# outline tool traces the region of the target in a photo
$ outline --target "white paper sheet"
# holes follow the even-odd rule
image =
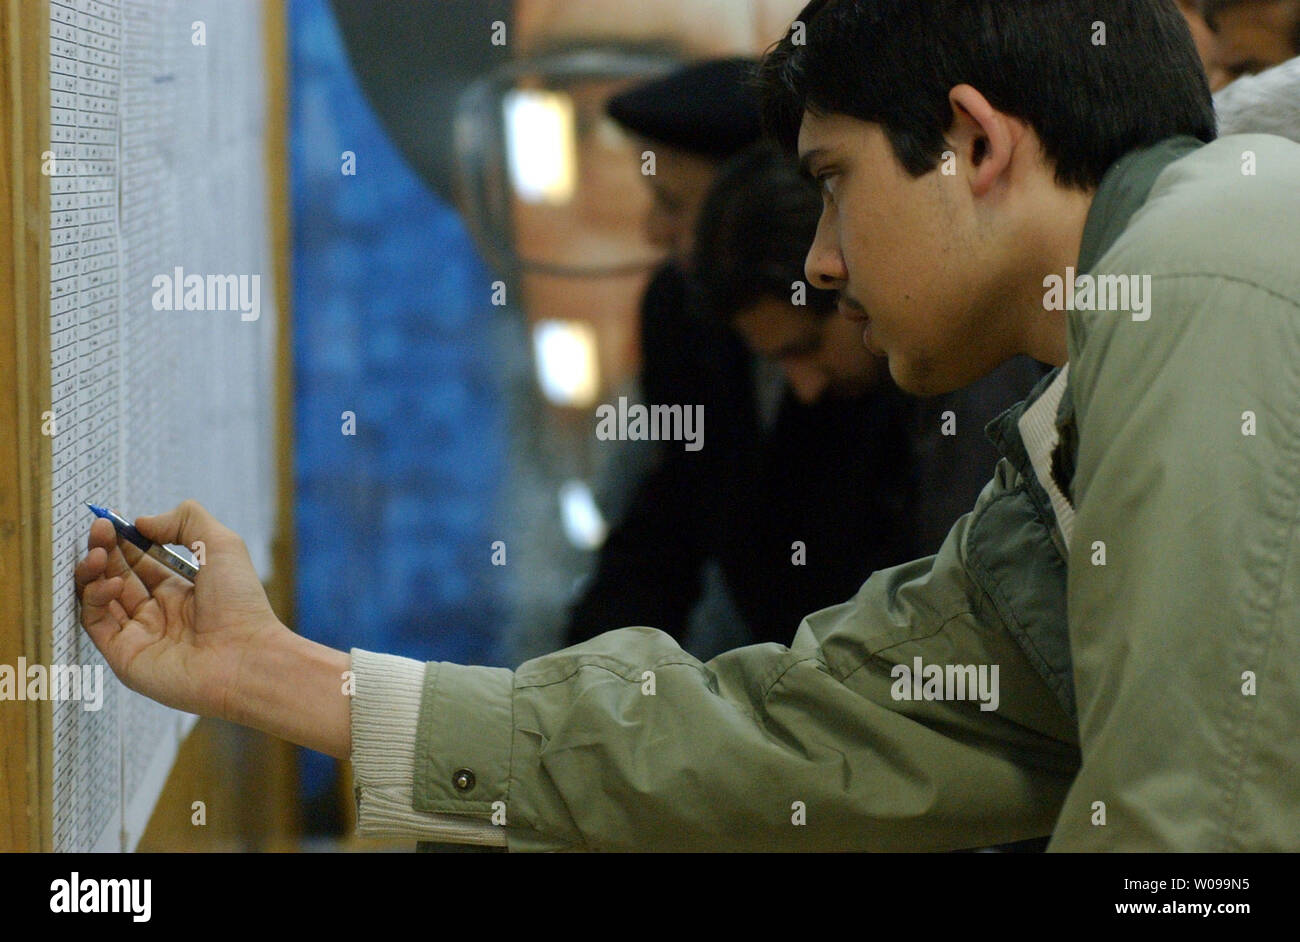
[[[265,72],[261,6],[254,0],[51,0],[51,136],[57,171],[51,178],[51,363],[56,433],[53,438],[54,663],[104,665],[79,623],[72,573],[92,518],[82,501],[111,505],[128,517],[159,512],[193,496],[244,537],[260,575],[269,577],[274,508],[273,437],[275,307],[269,249],[265,175]],[[197,718],[166,709],[123,688],[105,668],[104,706],[95,713],[74,702],[54,703],[54,846],[56,850],[132,850],[138,843],[184,736]],[[153,278],[176,271],[205,276],[259,276],[260,304],[256,321],[237,310],[155,310]]]

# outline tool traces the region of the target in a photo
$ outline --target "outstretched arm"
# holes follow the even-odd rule
[[[131,687],[172,706],[231,719],[335,755],[354,753],[362,809],[382,807],[411,836],[426,836],[448,819],[487,831],[500,822],[510,849],[656,849],[913,850],[973,847],[1040,836],[1050,829],[1077,766],[1074,726],[965,571],[965,518],[957,524],[937,557],[876,573],[852,601],[806,618],[790,648],[770,643],[731,651],[704,664],[688,655],[661,631],[628,627],[509,670],[431,663],[399,690],[390,664],[359,677],[355,699],[342,695],[347,656],[293,637],[271,614],[241,541],[193,503],[137,524],[151,539],[186,543],[205,538],[208,560],[192,588],[137,559],[132,571],[102,526],[93,532],[91,553],[79,568],[86,626],[116,672]],[[916,660],[997,668],[993,703],[896,698],[893,668]],[[392,795],[417,817],[407,823]],[[362,738],[349,739],[349,719]]]

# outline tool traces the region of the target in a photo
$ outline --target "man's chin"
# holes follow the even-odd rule
[[[929,398],[956,392],[975,384],[998,368],[1002,361],[974,367],[969,363],[963,363],[947,369],[932,361],[921,362],[892,355],[889,360],[890,373],[895,383],[902,391],[918,397]]]
[[[946,394],[962,388],[970,383],[953,381],[936,372],[933,368],[919,367],[913,362],[897,356],[890,356],[889,361],[890,374],[896,386],[907,394],[923,398],[928,398]]]

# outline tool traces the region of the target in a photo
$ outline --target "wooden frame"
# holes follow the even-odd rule
[[[49,9],[46,0],[0,0],[0,33],[5,42],[0,80],[0,154],[7,163],[0,175],[0,303],[10,314],[0,321],[0,503],[0,663],[16,665],[18,658],[48,660],[52,623],[51,438],[42,434],[42,415],[51,408],[49,313],[50,269],[49,242],[49,184],[42,172],[42,156],[49,147]],[[52,709],[48,701],[0,701],[0,850],[47,850],[51,849]]]

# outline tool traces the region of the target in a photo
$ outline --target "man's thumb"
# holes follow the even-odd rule
[[[224,527],[197,501],[188,499],[169,511],[156,515],[136,518],[134,522],[137,529],[147,538],[156,543],[190,545],[199,539],[209,543]]]

